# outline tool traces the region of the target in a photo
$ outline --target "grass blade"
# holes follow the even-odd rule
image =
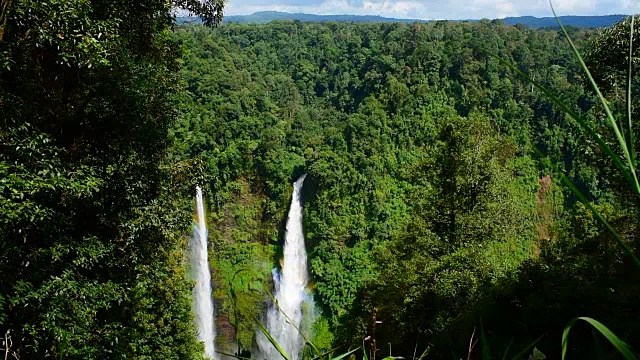
[[[256,318],[254,318],[254,320],[257,324],[259,328],[261,331],[269,341],[276,349],[285,360],[290,360],[290,358],[277,342],[271,335],[261,322]]]
[[[292,320],[281,308],[277,300],[270,291],[268,291],[265,286],[265,291],[268,295],[279,312],[283,314],[287,322],[288,323],[293,326],[303,339],[304,339],[305,343],[312,347],[313,350],[316,355],[320,354],[321,352],[299,328],[299,327],[294,324]]]
[[[332,360],[338,360],[343,358],[352,354],[356,351],[360,349],[362,347],[358,347],[356,348],[347,352],[348,353],[342,354],[334,358],[329,358]],[[320,355],[313,358],[312,360],[318,360],[334,352],[334,351],[338,349],[336,348],[333,349],[328,351]]]
[[[364,341],[363,343],[363,347],[362,345],[363,353],[363,360],[368,360],[368,357],[366,351],[366,347],[364,345]]]
[[[480,336],[482,348],[482,356],[483,360],[491,360],[492,358],[490,354],[490,350],[489,347],[483,327],[482,321],[480,321],[480,328],[481,326],[480,332]]]
[[[632,69],[633,49],[633,45],[634,23],[635,16],[633,13],[631,16],[631,21],[629,51],[629,62],[627,77],[627,120],[629,143],[629,147],[632,161],[635,167],[637,165],[636,162],[634,145],[635,141],[633,132],[632,127],[632,106],[631,102],[632,92]]]
[[[417,360],[421,360],[427,356],[429,352],[430,348],[428,346],[425,350]]]
[[[528,354],[535,345],[536,344],[541,340],[543,336],[541,336],[535,340],[526,347],[521,351],[515,355],[512,359],[515,360],[520,359],[524,357],[527,357]]]
[[[637,360],[637,358],[634,354],[629,346],[605,326],[601,323],[594,319],[586,317],[579,317],[570,321],[566,328],[564,330],[562,338],[562,359],[565,360],[568,344],[568,338],[570,330],[577,321],[582,320],[587,322],[602,334],[627,360]]]
[[[354,353],[361,347],[358,347],[343,354],[331,359],[332,360],[340,360]]]
[[[640,194],[640,184],[638,181],[634,163],[632,161],[631,155],[625,139],[621,132],[611,111],[605,99],[596,83],[577,49],[557,15],[551,1],[550,2],[552,11],[561,29],[564,34],[581,66],[585,73],[604,109],[608,120],[614,132],[628,164],[633,179],[630,183],[634,188],[639,196]]]
[[[316,355],[316,356],[311,359],[313,360],[318,360],[336,351],[339,348],[335,348],[318,355]]]
[[[513,343],[513,339],[512,337],[506,349],[502,358],[502,360],[506,360],[507,359],[507,355]]]

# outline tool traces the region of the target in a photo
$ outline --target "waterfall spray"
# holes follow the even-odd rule
[[[267,311],[266,327],[271,335],[293,360],[298,359],[303,344],[302,337],[298,330],[302,319],[302,304],[305,299],[305,293],[308,282],[307,259],[302,223],[303,219],[302,208],[302,186],[306,175],[302,175],[293,185],[293,193],[287,221],[284,248],[284,257],[280,273],[274,270],[275,298],[280,309],[275,304]],[[258,333],[257,341],[260,352],[267,360],[273,360],[281,358],[278,352],[262,333]]]
[[[214,344],[215,332],[213,312],[213,301],[211,295],[211,278],[208,260],[207,243],[207,235],[206,220],[202,192],[199,186],[196,189],[196,218],[197,222],[194,226],[193,236],[191,240],[191,266],[194,279],[196,282],[193,292],[193,309],[196,320],[198,334],[197,339],[204,343],[205,351],[205,355],[211,359],[215,359]]]

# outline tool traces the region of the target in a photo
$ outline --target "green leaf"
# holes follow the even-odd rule
[[[333,360],[339,360],[344,358],[352,354],[360,348],[359,346],[358,348],[356,348],[334,358],[331,359]]]
[[[631,156],[631,160],[634,166],[636,166],[636,162],[634,146],[635,141],[633,132],[632,127],[632,105],[631,101],[632,93],[632,73],[633,45],[634,23],[635,16],[633,13],[631,16],[630,34],[629,51],[628,73],[627,76],[627,120],[628,143],[629,149]]]
[[[529,353],[530,349],[534,347],[536,343],[537,343],[541,340],[543,336],[541,336],[535,340],[526,347],[512,358],[514,360],[520,359],[524,357]]]
[[[562,338],[562,359],[565,360],[567,350],[569,333],[571,329],[577,321],[582,320],[587,322],[602,334],[627,360],[636,360],[637,358],[632,351],[630,347],[605,326],[596,320],[588,317],[579,317],[571,320],[564,330]]]
[[[546,359],[546,355],[541,352],[541,351],[534,347],[533,352],[530,358],[533,360],[542,360]]]
[[[418,359],[419,360],[421,360],[427,356],[429,352],[430,348],[428,346],[423,353],[422,353]]]
[[[512,337],[503,355],[502,360],[506,360],[507,359],[507,355],[513,343],[513,339]]]
[[[335,348],[318,355],[311,359],[313,360],[317,360],[323,358],[328,355],[329,355],[338,349],[339,348]]]
[[[483,360],[491,360],[492,358],[490,354],[490,350],[489,347],[483,327],[482,322],[481,320],[480,325],[480,335],[482,347],[482,354]]]
[[[296,326],[289,316],[283,311],[279,305],[277,300],[266,287],[264,287],[265,291],[268,295],[278,310],[280,312],[283,314],[289,324],[293,326],[300,335],[305,341],[305,343],[312,347],[313,350],[315,354],[319,354],[321,350],[317,348],[310,340],[301,330],[298,326]]]
[[[261,322],[256,318],[255,317],[255,321],[261,331],[269,341],[276,349],[285,360],[289,360],[290,358],[277,342],[271,335]]]
[[[634,187],[638,195],[640,195],[640,187],[635,170],[635,166],[625,142],[603,96],[572,41],[556,14],[550,1],[554,15],[571,46],[574,53],[581,64],[605,109],[609,121],[615,132],[626,159],[628,168],[622,163],[622,161],[592,128],[588,125],[586,121],[573,111],[552,92],[518,69],[514,65],[499,57],[494,56],[500,62],[525,78],[542,91],[555,103],[559,106],[585,130],[599,145],[604,150],[621,172],[629,184]],[[611,232],[618,243],[631,258],[636,265],[640,268],[640,261],[635,255],[631,249],[597,210],[591,204],[581,192],[558,169],[554,166],[556,172],[561,176],[562,180],[571,190],[593,213],[605,226]],[[539,155],[543,155],[540,151],[536,149]]]

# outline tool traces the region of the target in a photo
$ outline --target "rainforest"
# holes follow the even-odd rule
[[[0,328],[5,359],[369,359],[475,359],[634,358],[639,355],[640,269],[637,265],[640,197],[635,169],[640,82],[640,27],[629,17],[608,28],[537,28],[505,24],[502,20],[356,23],[282,20],[261,24],[222,23],[223,2],[141,0],[135,3],[100,0],[2,1],[0,24]],[[175,24],[176,7],[203,17],[204,23]],[[591,73],[584,71],[573,44]]]

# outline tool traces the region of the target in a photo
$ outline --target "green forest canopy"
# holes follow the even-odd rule
[[[416,346],[438,357],[466,356],[470,336],[482,319],[490,341],[500,351],[523,348],[544,334],[538,347],[559,354],[560,332],[571,318],[585,314],[614,325],[622,334],[636,325],[630,317],[637,275],[588,211],[556,182],[550,163],[540,160],[537,150],[562,169],[615,224],[634,223],[619,179],[612,175],[606,157],[545,95],[497,61],[493,54],[506,59],[547,87],[599,129],[604,129],[600,111],[562,34],[554,30],[536,30],[485,20],[474,23],[453,22],[360,24],[278,21],[263,25],[230,24],[213,31],[194,25],[178,28],[176,34],[185,48],[182,78],[188,91],[183,95],[178,126],[173,130],[175,161],[197,157],[205,164],[209,198],[218,313],[219,345],[250,350],[255,330],[253,317],[266,309],[263,287],[269,286],[270,268],[277,264],[293,178],[305,171],[308,175],[305,185],[305,226],[314,294],[320,316],[313,330],[314,341],[327,346],[360,344],[372,331],[373,315],[383,323],[375,329],[378,344],[392,344],[393,355],[412,356]],[[570,36],[595,59],[612,35],[572,28]],[[582,340],[571,345],[578,356],[608,349],[595,342],[585,327]],[[629,242],[636,228],[627,226]]]

